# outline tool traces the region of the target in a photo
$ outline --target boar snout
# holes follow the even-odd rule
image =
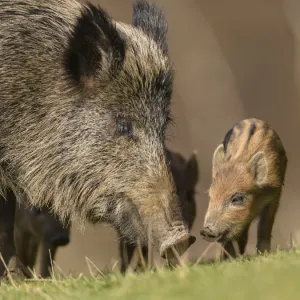
[[[200,234],[205,240],[210,242],[213,241],[217,240],[220,236],[220,233],[212,226],[205,226],[200,232]]]
[[[161,256],[161,257],[167,259],[171,259],[176,257],[176,255],[173,251],[174,248],[175,250],[180,256],[195,242],[196,238],[192,235],[188,233],[186,233],[186,234],[177,240],[172,244],[172,243],[167,246],[165,245],[161,247],[161,252],[160,250]]]
[[[195,242],[196,238],[192,235],[185,229],[181,228],[174,228],[162,243],[160,247],[160,253],[161,257],[166,259],[170,261],[172,263],[177,263],[177,259],[176,254],[180,255],[179,256],[183,255],[186,250]],[[174,254],[174,250],[176,251]]]
[[[64,246],[68,244],[69,244],[70,238],[69,239],[69,234],[67,233],[59,233],[50,238],[50,243],[54,246]]]

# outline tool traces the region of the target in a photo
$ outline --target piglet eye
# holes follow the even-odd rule
[[[132,136],[132,123],[130,121],[120,118],[117,119],[116,130],[118,135],[122,136],[126,135],[128,136]]]
[[[239,206],[244,204],[247,198],[246,195],[240,194],[237,194],[233,195],[230,199],[231,204],[237,206]]]

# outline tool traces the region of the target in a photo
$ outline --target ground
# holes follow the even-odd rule
[[[168,270],[149,271],[139,275],[129,274],[124,277],[118,274],[113,274],[105,276],[62,279],[54,278],[48,281],[37,281],[27,282],[19,286],[9,285],[3,285],[0,289],[0,299],[6,300],[15,299],[28,299],[32,300],[39,299],[71,300],[108,299],[145,299],[182,300],[187,299],[216,300],[220,299],[241,300],[257,300],[262,299],[267,300],[300,299],[300,249],[294,249],[288,252],[281,252],[248,260],[247,259],[202,265],[185,266],[172,271]]]

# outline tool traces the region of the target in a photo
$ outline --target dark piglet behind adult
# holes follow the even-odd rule
[[[61,220],[68,218],[95,223],[106,221],[117,229],[123,237],[133,242],[140,241],[141,245],[146,245],[148,229],[152,230],[153,243],[162,256],[174,260],[173,246],[180,255],[195,241],[184,223],[181,206],[166,158],[164,143],[166,130],[169,119],[173,80],[172,66],[168,57],[167,26],[163,13],[156,5],[141,0],[134,3],[132,26],[112,20],[103,10],[92,5],[83,5],[74,0],[24,0],[20,1],[0,1],[1,32],[0,37],[0,88],[1,92],[0,111],[0,184],[2,195],[9,189],[14,192],[18,200],[22,201],[24,193],[33,207],[50,207]],[[0,200],[0,249],[11,276],[16,279],[24,278],[16,253],[13,234],[16,200]],[[0,275],[7,276],[5,265],[0,263]]]
[[[51,276],[51,269],[56,256],[57,250],[60,247],[68,245],[70,240],[70,224],[63,225],[47,208],[43,208],[39,209],[31,207],[26,207],[23,203],[16,208],[15,237],[16,251],[19,258],[23,265],[31,270],[33,270],[37,260],[39,248],[40,250],[40,270],[37,274],[44,278]]]

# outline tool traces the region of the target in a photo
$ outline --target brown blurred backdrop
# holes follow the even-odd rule
[[[190,248],[189,255],[193,257],[199,257],[208,244],[200,238],[199,233],[208,199],[205,192],[209,187],[211,175],[211,159],[214,148],[220,143],[225,133],[236,121],[248,117],[256,117],[268,121],[280,135],[287,150],[289,162],[285,188],[273,232],[273,249],[279,244],[283,249],[289,246],[291,236],[300,243],[300,222],[298,196],[300,189],[300,181],[297,177],[300,173],[300,103],[299,99],[300,85],[300,2],[296,0],[220,0],[216,1],[206,0],[156,0],[158,4],[164,8],[169,24],[169,41],[170,55],[176,67],[176,77],[173,101],[173,115],[176,123],[170,132],[169,144],[171,148],[188,156],[194,149],[198,149],[201,175],[197,198],[198,212],[197,218],[193,231],[197,238],[196,243]],[[111,268],[118,257],[117,240],[114,230],[105,225],[87,228],[83,235],[74,224],[70,245],[58,252],[57,263],[65,272],[71,271],[76,274],[82,272],[88,274],[88,269],[85,257],[87,257],[101,269],[107,267]],[[100,0],[96,1],[117,20],[131,22],[131,0]],[[253,252],[255,244],[255,235],[256,228],[252,226],[248,252]]]

